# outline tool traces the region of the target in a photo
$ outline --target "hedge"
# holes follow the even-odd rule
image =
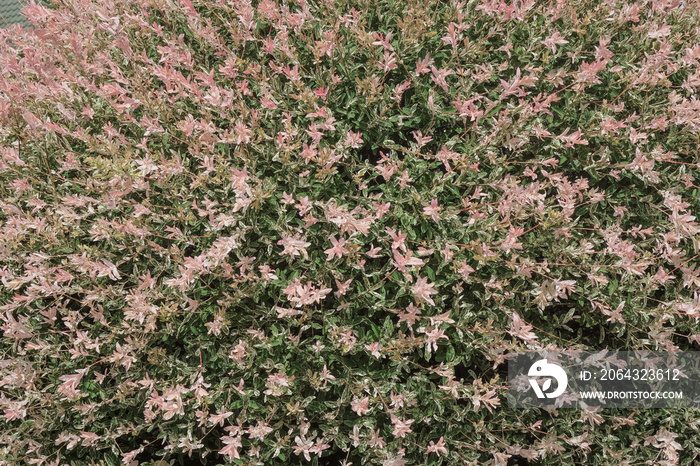
[[[700,130],[700,3],[696,1],[374,0],[54,0],[50,6],[28,5],[24,10],[33,27],[0,30],[0,352],[0,465],[100,465],[233,464],[244,465],[523,465],[698,464],[700,415],[694,410],[591,409],[519,410],[507,406],[507,353],[545,349],[698,351],[700,308],[698,147]]]

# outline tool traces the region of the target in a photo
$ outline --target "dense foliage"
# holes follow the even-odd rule
[[[700,335],[698,187],[700,116],[700,4],[695,0],[607,1],[257,0],[54,0],[50,7],[26,7],[33,28],[0,31],[0,350],[0,464],[150,464],[330,465],[695,464],[700,453],[698,412],[690,410],[513,410],[505,403],[507,352],[542,348],[698,350]]]

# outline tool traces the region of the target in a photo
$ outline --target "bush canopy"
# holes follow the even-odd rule
[[[698,464],[700,417],[695,410],[514,410],[507,406],[507,353],[543,349],[697,350],[700,342],[699,193],[700,58],[699,1],[371,0],[53,0],[49,7],[32,3],[24,9],[32,27],[0,30],[0,380],[0,465],[236,464],[241,465],[523,465]]]

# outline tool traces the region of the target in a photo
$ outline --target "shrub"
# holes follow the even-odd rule
[[[699,418],[692,410],[513,410],[504,405],[506,353],[542,348],[694,350],[700,341],[698,298],[698,136],[700,127],[698,1],[582,2],[361,0],[255,1],[55,0],[50,7],[26,6],[33,29],[11,28],[0,32],[0,317],[3,323],[0,406],[6,423],[0,434],[1,464],[380,464],[387,466],[422,464],[695,464]]]

